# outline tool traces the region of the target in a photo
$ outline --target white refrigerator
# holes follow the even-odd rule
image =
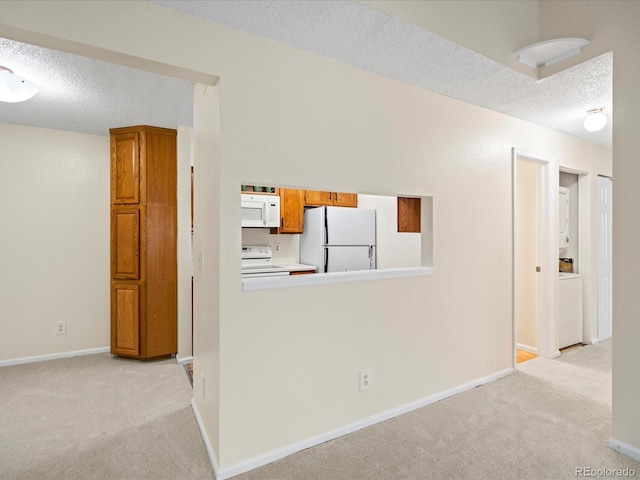
[[[304,232],[300,238],[300,263],[317,267],[317,273],[368,270],[376,268],[376,210],[342,207],[333,207],[325,206],[306,210],[304,214]]]

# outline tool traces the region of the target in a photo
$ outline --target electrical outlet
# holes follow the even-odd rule
[[[274,250],[275,252],[279,252],[280,248],[280,244],[279,243],[275,243],[274,246]]]
[[[67,333],[67,323],[66,321],[62,321],[60,322],[56,322],[56,335],[66,335]]]
[[[367,368],[360,371],[360,391],[366,390],[370,388],[371,386],[372,374],[372,370],[371,368]]]
[[[201,385],[202,397],[204,400],[205,396],[205,377],[204,373],[201,372]]]

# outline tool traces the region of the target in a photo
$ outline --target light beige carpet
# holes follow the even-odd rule
[[[0,480],[116,480],[213,479],[213,473],[190,405],[192,391],[184,369],[175,359],[144,363],[132,360],[116,359],[107,353],[0,368]]]
[[[310,449],[239,476],[237,480],[315,480],[514,479],[576,479],[576,467],[634,469],[640,477],[640,464],[606,447],[611,433],[611,342],[606,342],[569,352],[557,360],[535,359],[520,365],[518,373],[429,406]],[[90,479],[119,480],[191,480],[214,478],[190,405],[192,392],[183,367],[173,360],[145,363],[112,358],[108,353],[32,364],[0,368],[0,480],[79,480]]]

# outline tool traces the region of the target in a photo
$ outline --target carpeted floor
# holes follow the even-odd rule
[[[50,361],[0,368],[0,479],[15,480],[178,480],[212,480],[214,476],[191,407],[192,390],[183,368],[173,359],[145,363],[137,361],[114,358],[108,354],[98,354]]]
[[[517,372],[492,383],[304,451],[237,477],[237,480],[324,480],[527,479],[537,480],[576,479],[576,468],[633,468],[640,477],[640,464],[606,447],[611,433],[611,341],[570,351],[557,360],[538,358],[519,365]],[[213,473],[190,406],[192,392],[183,366],[172,360],[146,363],[112,358],[108,353],[0,368],[0,479],[14,480],[212,480]]]

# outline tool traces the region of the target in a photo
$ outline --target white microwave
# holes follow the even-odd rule
[[[272,195],[263,195],[241,194],[241,227],[261,228],[280,227],[280,197]]]

